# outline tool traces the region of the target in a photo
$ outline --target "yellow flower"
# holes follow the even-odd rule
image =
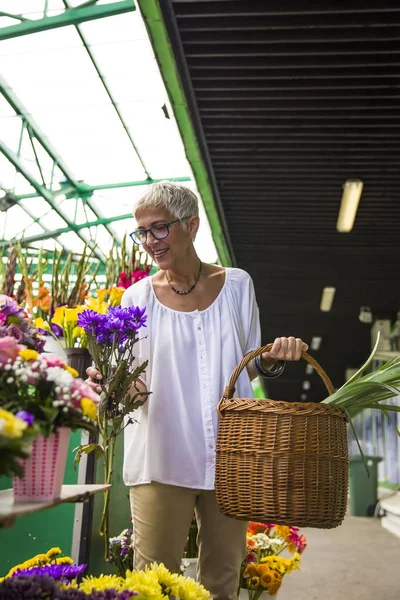
[[[11,439],[18,439],[22,437],[23,433],[27,426],[27,423],[21,419],[17,417],[8,411],[0,408],[0,435],[6,438]]]
[[[268,589],[271,587],[275,580],[274,573],[270,569],[266,568],[264,572],[261,573],[260,578],[260,583],[263,588]]]
[[[86,416],[93,420],[96,419],[97,415],[97,407],[95,403],[91,400],[87,398],[82,398],[81,401],[81,407],[84,414]]]
[[[178,588],[173,594],[180,600],[209,600],[211,597],[209,592],[200,584],[190,578],[186,578],[180,575],[180,582]]]
[[[36,318],[34,322],[35,322],[36,328],[45,330],[46,331],[50,331],[50,327],[49,323],[42,318]]]
[[[73,333],[72,331],[73,339],[75,340],[80,337],[84,337],[86,335],[83,327],[81,327],[77,326],[73,328]]]
[[[150,571],[156,574],[158,582],[162,585],[166,593],[171,594],[171,590],[178,584],[180,580],[178,574],[173,574],[162,564],[153,563],[151,566]]]
[[[49,559],[50,559],[61,554],[62,552],[60,548],[58,547],[52,547],[46,554]]]
[[[64,369],[70,373],[74,378],[78,377],[79,375],[78,371],[68,365],[64,365]]]
[[[66,308],[65,310],[64,321],[66,325],[76,324],[78,320],[78,309],[76,308]]]
[[[290,529],[288,526],[274,525],[274,530],[277,536],[281,537],[282,539],[286,540],[290,533]]]
[[[108,290],[110,294],[109,303],[113,307],[121,304],[122,295],[124,294],[125,290],[125,288],[117,287],[113,287]]]
[[[55,558],[54,562],[57,564],[65,565],[69,565],[74,564],[74,560],[71,558],[67,556],[65,557]]]
[[[89,309],[102,314],[106,314],[109,306],[107,302],[104,302],[99,299],[96,299],[92,297],[88,296],[85,300],[85,309]]]
[[[51,319],[52,323],[54,323],[60,327],[63,328],[64,323],[65,307],[66,306],[60,306],[62,307],[58,307],[55,309],[53,318]]]
[[[80,590],[88,594],[90,594],[93,590],[100,591],[108,589],[112,589],[121,590],[122,586],[123,579],[115,575],[101,575],[98,577],[92,576],[88,576],[84,577],[79,587]]]
[[[28,361],[32,360],[36,360],[39,355],[39,354],[37,351],[28,349],[25,349],[18,352],[19,356],[21,356],[24,360]]]
[[[253,576],[249,578],[247,583],[247,587],[251,589],[257,589],[260,585],[260,578],[257,576]]]

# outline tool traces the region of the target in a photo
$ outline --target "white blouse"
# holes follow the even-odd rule
[[[125,450],[123,474],[126,486],[155,482],[197,489],[214,489],[215,467],[215,451],[218,421],[216,407],[234,369],[246,353],[260,346],[261,338],[259,316],[252,279],[244,270],[227,267],[224,285],[217,298],[206,310],[182,312],[171,309],[160,303],[155,294],[151,277],[145,278],[127,289],[122,298],[122,306],[146,306],[147,328],[139,330],[142,339],[138,342],[135,363],[149,362],[145,376],[141,376],[151,394],[145,404],[132,415],[135,421],[125,428]],[[248,371],[244,369],[237,382],[235,395],[239,397],[253,397]]]

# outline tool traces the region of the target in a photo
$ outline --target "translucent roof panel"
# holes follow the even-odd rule
[[[131,215],[133,202],[145,192],[145,186],[127,184],[154,179],[193,178],[166,90],[139,9],[125,14],[82,23],[79,27],[68,26],[0,41],[0,92],[0,139],[18,160],[22,174],[0,152],[0,187],[17,197],[21,205],[0,214],[0,225],[13,220],[16,224],[5,228],[5,238],[28,236],[107,218],[106,224],[61,234],[55,240],[31,241],[50,249],[59,244],[77,252],[83,250],[84,240],[95,240],[106,255],[114,237],[118,242],[135,227],[132,216],[112,223],[113,216]],[[1,10],[34,19],[43,18],[44,0],[1,0]],[[216,252],[202,208],[202,227],[196,244],[202,247],[202,260],[216,261]],[[47,0],[47,15],[51,17],[66,10],[62,0]],[[93,191],[89,198],[92,208],[76,199],[88,185]],[[46,187],[44,196],[52,202],[61,214],[42,199],[26,178],[32,177],[39,192]],[[19,23],[6,17],[0,17],[0,28]],[[82,0],[69,0],[70,7],[82,4]],[[31,139],[26,128],[22,130],[23,120],[30,126]],[[12,108],[8,99],[16,101],[17,111]],[[111,0],[100,0],[97,4],[110,4]]]

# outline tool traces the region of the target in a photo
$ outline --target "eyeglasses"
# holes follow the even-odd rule
[[[169,227],[175,223],[182,222],[190,217],[186,217],[181,219],[178,219],[169,223],[165,223],[156,225],[148,229],[140,229],[133,232],[129,234],[131,238],[134,243],[140,245],[145,244],[147,240],[147,235],[149,231],[153,238],[159,240],[166,238],[169,234]]]

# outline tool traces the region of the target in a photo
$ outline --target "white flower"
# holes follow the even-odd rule
[[[13,377],[9,377],[8,379],[7,377],[6,383],[9,384],[13,383],[14,382],[14,378]]]
[[[67,371],[59,367],[49,367],[47,370],[47,375],[46,377],[48,381],[53,381],[59,386],[68,391],[74,379],[72,375]]]

